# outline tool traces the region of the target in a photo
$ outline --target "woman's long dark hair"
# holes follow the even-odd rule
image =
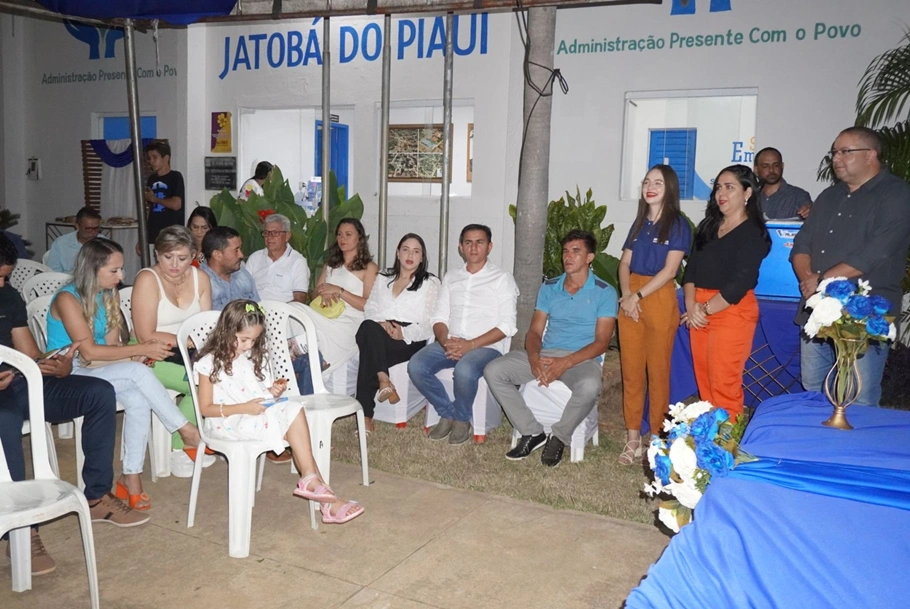
[[[658,170],[662,175],[664,182],[665,190],[661,206],[660,216],[656,223],[659,243],[669,242],[670,232],[677,224],[680,218],[680,192],[678,176],[674,169],[667,165],[659,164],[652,167],[649,171]],[[636,239],[648,218],[649,206],[642,194],[639,200],[637,216],[630,234],[632,240]]]
[[[422,259],[420,263],[413,273],[411,285],[406,289],[409,291],[418,291],[426,278],[433,275],[427,269],[428,264],[424,240],[418,235],[414,233],[406,233],[400,240],[396,249],[396,254],[401,248],[404,242],[409,239],[415,239],[420,245],[422,252]],[[400,277],[401,269],[400,261],[396,255],[395,263],[392,267],[382,272],[383,276],[390,277],[389,286]]]
[[[706,208],[705,217],[698,225],[695,238],[695,249],[700,250],[708,243],[718,238],[718,230],[723,220],[723,215],[716,200],[718,181],[721,175],[728,172],[734,175],[744,189],[751,189],[751,195],[746,202],[745,210],[747,215],[747,221],[751,221],[759,227],[766,242],[770,245],[770,236],[766,227],[760,202],[758,180],[751,169],[743,165],[731,165],[720,171],[715,179],[714,187]]]
[[[364,228],[360,220],[353,218],[344,218],[339,221],[336,230],[336,238],[330,247],[326,261],[327,266],[334,269],[344,265],[344,255],[337,243],[337,232],[343,224],[348,224],[354,227],[358,234],[358,247],[356,255],[351,264],[350,270],[354,271],[359,270],[364,270],[372,260]]]

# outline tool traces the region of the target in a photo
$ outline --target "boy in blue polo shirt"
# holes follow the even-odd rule
[[[552,467],[559,463],[575,429],[595,407],[601,391],[602,368],[599,363],[610,342],[615,327],[618,304],[616,291],[607,283],[595,277],[590,268],[596,249],[596,238],[588,231],[572,230],[562,239],[564,274],[546,281],[539,290],[536,307],[526,339],[526,351],[512,351],[487,365],[483,374],[490,389],[521,437],[515,448],[505,454],[508,460],[521,460],[546,443],[540,460],[543,464]],[[559,422],[553,425],[549,439],[520,394],[517,386],[536,380],[543,387],[559,379],[573,392]]]

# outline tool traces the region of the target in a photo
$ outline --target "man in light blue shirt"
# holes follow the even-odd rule
[[[483,373],[490,389],[521,437],[515,448],[507,453],[506,459],[523,460],[539,447],[544,446],[540,461],[551,468],[561,461],[565,446],[570,444],[572,434],[596,406],[601,390],[602,367],[599,363],[610,342],[615,326],[618,303],[615,289],[594,275],[590,268],[596,249],[596,238],[588,231],[572,230],[562,239],[564,274],[546,281],[539,290],[536,307],[526,339],[526,351],[513,351],[489,363]],[[544,387],[557,380],[562,382],[573,392],[560,420],[552,426],[549,438],[519,393],[518,386],[533,381]]]
[[[47,262],[48,266],[54,271],[72,274],[76,258],[83,244],[99,235],[102,217],[98,212],[88,207],[84,207],[78,211],[74,225],[76,230],[58,237],[51,245]]]
[[[235,229],[225,226],[219,226],[211,229],[203,239],[202,248],[206,261],[200,268],[210,276],[212,287],[212,309],[220,311],[230,302],[237,299],[246,299],[258,302],[260,298],[253,276],[242,266],[243,254],[241,249],[242,243],[239,233]]]

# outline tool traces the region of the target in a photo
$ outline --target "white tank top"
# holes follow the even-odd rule
[[[156,331],[160,332],[176,334],[182,322],[191,316],[201,311],[198,280],[198,268],[190,267],[193,277],[193,288],[194,298],[188,308],[182,309],[171,302],[167,297],[161,280],[157,273],[150,268],[143,269],[139,272],[147,271],[152,273],[156,280],[158,285],[160,296],[157,311],[157,326]]]

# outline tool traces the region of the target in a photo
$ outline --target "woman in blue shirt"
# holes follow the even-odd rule
[[[622,294],[618,319],[620,349],[623,383],[623,408],[628,439],[619,458],[620,464],[629,465],[642,456],[644,447],[640,436],[646,388],[650,399],[648,420],[651,434],[660,434],[669,406],[671,353],[680,316],[674,280],[684,257],[691,246],[692,233],[690,225],[680,212],[679,183],[676,172],[668,165],[656,165],[646,175],[642,184],[637,216],[624,245],[619,267],[619,281]]]
[[[123,278],[123,251],[118,243],[103,239],[94,239],[83,245],[76,259],[72,281],[57,292],[47,313],[48,350],[79,342],[79,357],[74,359],[73,373],[104,379],[113,384],[118,402],[125,408],[122,475],[116,485],[116,497],[129,501],[131,509],[148,510],[151,502],[142,489],[141,474],[148,440],[150,416],[153,411],[169,432],[179,432],[187,446],[196,447],[200,439],[198,429],[185,418],[148,366],[135,360],[146,362],[160,361],[172,355],[171,346],[155,339],[127,346],[126,325],[121,313],[117,286]]]

